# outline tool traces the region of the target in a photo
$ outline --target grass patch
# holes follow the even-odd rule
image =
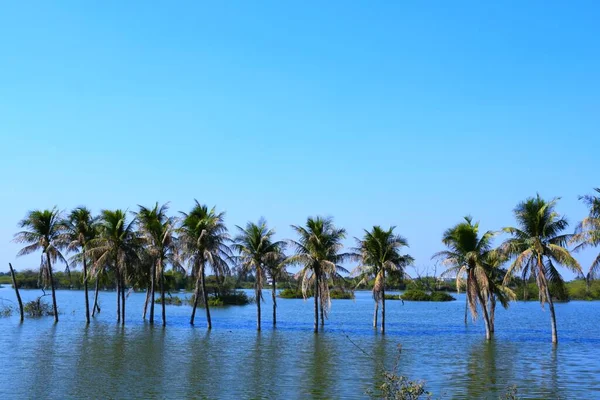
[[[232,290],[225,293],[213,295],[208,295],[208,303],[210,307],[214,307],[234,305],[246,305],[252,303],[254,300],[254,298],[249,297],[245,292],[236,290]],[[188,304],[193,306],[195,297],[191,296],[188,300]],[[203,299],[200,297],[198,304],[199,307],[204,307]]]
[[[169,297],[165,297],[165,304],[168,305],[172,305],[179,306],[183,305],[183,301],[180,297],[176,296],[167,296]],[[162,299],[159,297],[155,299],[155,303],[158,304],[162,304]]]

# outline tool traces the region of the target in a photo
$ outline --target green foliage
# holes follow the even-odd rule
[[[255,301],[255,299],[248,296],[245,292],[236,290],[228,290],[214,295],[210,295],[208,301],[209,306],[218,306],[241,305],[246,305],[251,303]],[[188,301],[189,304],[193,306],[195,297],[191,296]],[[202,298],[200,298],[198,304],[199,307],[204,307],[203,303]]]
[[[378,387],[381,392],[381,398],[387,400],[408,400],[431,399],[433,394],[425,390],[423,381],[409,381],[406,377],[398,375],[394,372],[384,372],[383,377],[384,382]]]
[[[53,316],[54,314],[51,306],[39,297],[37,300],[30,301],[25,303],[23,308],[25,313],[32,317]]]
[[[354,299],[355,297],[354,292],[345,290],[340,288],[335,288],[331,290],[330,291],[330,298],[333,299]]]
[[[415,289],[410,289],[405,292],[400,296],[402,300],[411,301],[426,301],[443,302],[456,300],[454,297],[444,292],[433,292],[430,294],[424,291]]]
[[[183,302],[181,298],[177,296],[169,296],[165,297],[165,304],[168,305],[172,305],[179,306],[183,305]],[[155,298],[155,303],[160,304],[162,304],[162,301],[160,297]]]
[[[399,295],[385,294],[385,300],[401,300],[401,296]]]
[[[301,290],[299,289],[287,288],[280,291],[279,296],[280,298],[293,299],[300,299],[304,298]],[[312,291],[307,292],[307,298],[312,296]]]
[[[401,295],[401,299],[409,301],[429,301],[431,300],[431,296],[424,291],[416,289],[410,289],[405,292]]]

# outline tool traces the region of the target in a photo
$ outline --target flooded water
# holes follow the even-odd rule
[[[167,328],[159,324],[153,327],[141,319],[144,293],[133,293],[128,297],[125,328],[115,323],[115,293],[100,293],[102,311],[87,327],[84,322],[83,291],[57,291],[61,322],[55,325],[52,318],[28,319],[21,325],[17,317],[0,318],[0,399],[25,398],[273,398],[299,399],[312,398],[365,398],[379,381],[382,368],[391,368],[397,363],[398,373],[414,380],[423,380],[436,398],[471,399],[497,399],[510,385],[517,385],[520,398],[555,399],[600,399],[600,302],[573,302],[556,305],[560,343],[555,350],[551,344],[549,314],[535,302],[514,302],[508,311],[497,311],[495,340],[485,342],[482,322],[463,324],[465,300],[460,294],[457,301],[447,303],[387,302],[387,334],[383,336],[371,329],[373,302],[369,292],[357,292],[356,300],[333,300],[330,317],[323,331],[316,335],[312,331],[312,302],[279,299],[277,329],[271,327],[271,302],[267,295],[263,310],[263,331],[255,331],[256,305],[211,309],[214,329],[207,333],[201,309],[194,328],[189,325],[190,306],[167,306]],[[11,305],[14,300],[12,288],[0,288],[0,305]],[[35,299],[41,291],[22,291],[23,300]]]

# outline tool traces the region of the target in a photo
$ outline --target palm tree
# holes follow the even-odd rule
[[[97,271],[102,270],[106,265],[114,271],[117,290],[117,322],[121,321],[123,326],[125,323],[125,288],[128,268],[131,268],[139,262],[139,249],[141,243],[136,233],[135,228],[136,219],[127,222],[127,213],[122,210],[119,209],[115,210],[102,210],[100,216],[100,233],[99,237],[91,241],[89,251],[95,259],[94,268]]]
[[[196,282],[194,294],[194,303],[190,323],[194,325],[195,314],[201,289],[207,320],[207,328],[212,329],[205,275],[206,265],[210,265],[217,276],[229,274],[229,267],[227,263],[231,255],[230,250],[227,245],[229,238],[224,221],[224,213],[216,213],[215,208],[209,209],[195,200],[195,205],[189,213],[182,212],[182,221],[178,232],[182,254],[190,263],[192,276],[196,277]]]
[[[257,224],[248,222],[245,228],[237,227],[239,234],[234,238],[233,242],[232,249],[239,253],[238,259],[241,267],[241,273],[247,273],[252,272],[255,276],[255,294],[257,306],[257,330],[261,330],[261,311],[262,291],[264,283],[266,279],[266,266],[269,261],[277,260],[281,252],[280,250],[284,242],[274,242],[273,237],[276,232],[272,229],[268,229],[265,220],[261,218]]]
[[[444,273],[444,275],[456,275],[457,289],[459,291],[462,277],[466,274],[466,285],[467,305],[474,320],[478,317],[477,306],[478,302],[483,313],[486,331],[486,339],[491,339],[492,330],[486,300],[490,291],[490,284],[486,264],[486,258],[492,249],[492,240],[495,235],[493,231],[487,231],[480,238],[479,233],[479,222],[473,224],[471,216],[465,216],[463,221],[445,231],[442,238],[442,243],[447,246],[448,250],[438,252],[431,258],[440,258],[444,264],[451,266]]]
[[[331,218],[308,217],[305,227],[291,225],[299,237],[297,241],[292,240],[291,244],[295,247],[296,255],[289,257],[289,263],[302,265],[302,269],[297,275],[302,277],[302,290],[304,298],[308,298],[310,285],[313,285],[314,307],[315,316],[314,325],[314,332],[318,333],[319,309],[321,305],[321,325],[324,325],[324,319],[330,307],[329,278],[334,277],[340,271],[346,270],[338,264],[347,259],[352,255],[339,253],[343,246],[341,242],[346,236],[345,230],[336,228]]]
[[[277,316],[276,312],[277,306],[277,283],[288,277],[286,268],[288,261],[284,253],[285,248],[285,244],[283,241],[281,245],[277,250],[275,257],[270,257],[266,260],[265,269],[272,282],[272,291],[273,313],[273,326],[276,326]]]
[[[97,234],[96,219],[92,215],[91,211],[85,207],[76,207],[71,212],[63,223],[65,230],[61,240],[64,241],[69,251],[77,252],[72,259],[72,264],[82,262],[86,316],[86,322],[90,324],[90,316],[88,290],[88,261],[89,257],[87,249],[89,242],[95,238]]]
[[[41,250],[42,252],[40,267],[40,273],[45,283],[49,281],[51,288],[54,318],[55,322],[58,322],[58,314],[53,276],[52,263],[56,263],[59,260],[65,263],[68,270],[68,264],[60,251],[61,243],[60,238],[64,228],[62,221],[62,213],[55,207],[50,210],[35,210],[28,212],[25,218],[19,222],[18,226],[23,230],[14,235],[14,242],[27,244],[17,254],[17,256],[23,256]]]
[[[571,239],[571,243],[577,243],[577,244],[573,251],[580,251],[590,246],[597,247],[600,243],[600,196],[587,195],[579,197],[589,209],[588,216],[583,219],[577,226],[575,234]],[[596,278],[600,269],[600,252],[590,266],[586,279],[588,286],[590,281]],[[600,194],[600,188],[593,189]]]
[[[550,291],[550,284],[560,287],[564,286],[564,281],[556,267],[558,263],[568,268],[572,271],[581,274],[581,268],[579,264],[565,247],[571,238],[571,234],[561,234],[568,226],[567,220],[556,212],[555,207],[558,197],[548,202],[541,198],[539,194],[518,204],[514,211],[518,227],[508,227],[503,230],[513,236],[503,243],[501,249],[507,256],[516,258],[508,268],[505,280],[505,284],[516,272],[521,272],[521,276],[525,281],[534,276],[539,289],[541,306],[548,302],[551,316],[552,342],[558,343],[554,305]]]
[[[409,254],[401,255],[400,250],[404,247],[408,247],[408,242],[403,236],[393,234],[395,227],[390,227],[387,231],[378,226],[374,226],[370,232],[366,230],[363,239],[356,238],[357,244],[355,251],[361,264],[356,268],[355,272],[359,273],[361,278],[358,285],[368,282],[369,279],[375,279],[373,290],[373,297],[375,301],[375,307],[373,323],[373,327],[377,328],[377,320],[379,304],[381,302],[382,306],[381,315],[381,332],[385,334],[385,282],[386,272],[398,272],[403,276],[405,273],[405,267],[413,263],[414,259]]]
[[[136,216],[151,259],[150,286],[151,290],[150,297],[151,300],[149,321],[152,325],[154,321],[154,291],[155,285],[154,281],[157,273],[160,277],[159,281],[161,294],[162,316],[163,327],[166,325],[164,270],[168,262],[177,266],[177,251],[176,240],[174,234],[174,219],[167,216],[168,204],[161,205],[160,208],[157,202],[153,208],[148,208],[140,206]]]

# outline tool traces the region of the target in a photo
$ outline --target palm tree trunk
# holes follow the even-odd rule
[[[89,299],[88,294],[88,283],[87,268],[86,255],[84,250],[83,259],[83,269],[84,291],[85,299],[86,319],[86,323],[89,324],[90,322]]]
[[[465,306],[464,320],[465,326],[468,322],[468,313],[469,303],[468,298],[467,296]]]
[[[324,326],[324,317],[323,302],[322,295],[320,298],[320,320],[321,326]]]
[[[490,329],[491,333],[495,333],[495,314],[496,302],[497,304],[496,298],[494,294],[492,294],[488,297],[490,297],[490,302],[489,304],[490,308],[489,312],[490,324]]]
[[[211,318],[208,301],[208,294],[206,290],[205,273],[204,265],[202,265],[201,268],[201,286],[204,303],[206,313],[207,325],[207,329],[211,329],[212,327]]]
[[[164,274],[162,262],[161,260],[159,265],[160,271],[160,284],[162,308],[162,325],[166,327],[166,312],[165,291],[165,287]]]
[[[382,268],[382,301],[381,322],[381,333],[385,335],[385,269]]]
[[[123,327],[125,324],[125,303],[126,299],[125,292],[126,287],[125,286],[124,274],[122,274],[121,279],[121,296],[122,316],[122,320],[121,320]]]
[[[484,319],[486,331],[486,340],[491,340],[491,336],[490,321],[488,313],[487,306],[482,294],[477,280],[474,275],[474,271],[471,271],[472,276],[471,277],[472,281],[475,286],[475,290],[484,315]]]
[[[540,266],[540,270],[539,273],[544,283],[544,289],[547,300],[549,304],[550,313],[551,317],[551,323],[552,343],[556,345],[558,341],[557,332],[556,319],[554,306],[549,287],[545,274],[543,270],[543,266]]]
[[[375,301],[375,305],[373,321],[373,328],[375,328],[376,329],[378,325],[378,318],[379,302],[377,301]]]
[[[116,285],[117,305],[117,322],[120,322],[121,318],[120,293],[121,288],[120,287],[120,277],[118,272],[116,272]]]
[[[54,317],[55,324],[59,321],[58,317],[57,303],[56,301],[55,288],[52,269],[50,257],[51,256],[47,253],[46,252],[48,265],[48,270],[51,287],[52,298]]]
[[[150,276],[151,284],[151,288],[150,309],[150,313],[149,322],[150,324],[154,324],[154,313],[155,291],[155,287],[156,265],[154,261],[152,263]]]
[[[318,311],[319,305],[318,301],[319,293],[319,288],[318,275],[315,274],[315,278],[314,291],[313,295],[314,297],[314,314],[315,312],[314,321],[314,333],[318,333],[319,316]]]
[[[196,279],[196,283],[194,293],[194,303],[192,309],[192,313],[190,321],[190,325],[194,325],[194,322],[196,310],[200,294],[200,278],[199,272]]]
[[[147,292],[146,290],[146,295],[143,312],[143,320],[147,319],[146,318],[147,310],[150,297],[151,289],[151,285],[152,284],[148,283]]]
[[[257,330],[260,331],[261,329],[261,292],[260,288],[257,287],[255,290],[256,301],[257,305]]]
[[[273,279],[272,286],[272,290],[273,310],[273,326],[277,325],[276,324],[276,310],[277,306],[276,301],[276,281],[277,280]]]
[[[98,313],[100,312],[100,308],[98,305],[99,284],[100,275],[99,272],[96,277],[95,288],[94,303],[92,311],[92,317],[94,317],[96,312],[97,309]]]
[[[10,270],[14,289],[15,291],[19,307],[20,315],[20,321],[23,322],[24,320],[24,313],[22,301],[19,291],[14,270],[11,264],[9,263]]]

